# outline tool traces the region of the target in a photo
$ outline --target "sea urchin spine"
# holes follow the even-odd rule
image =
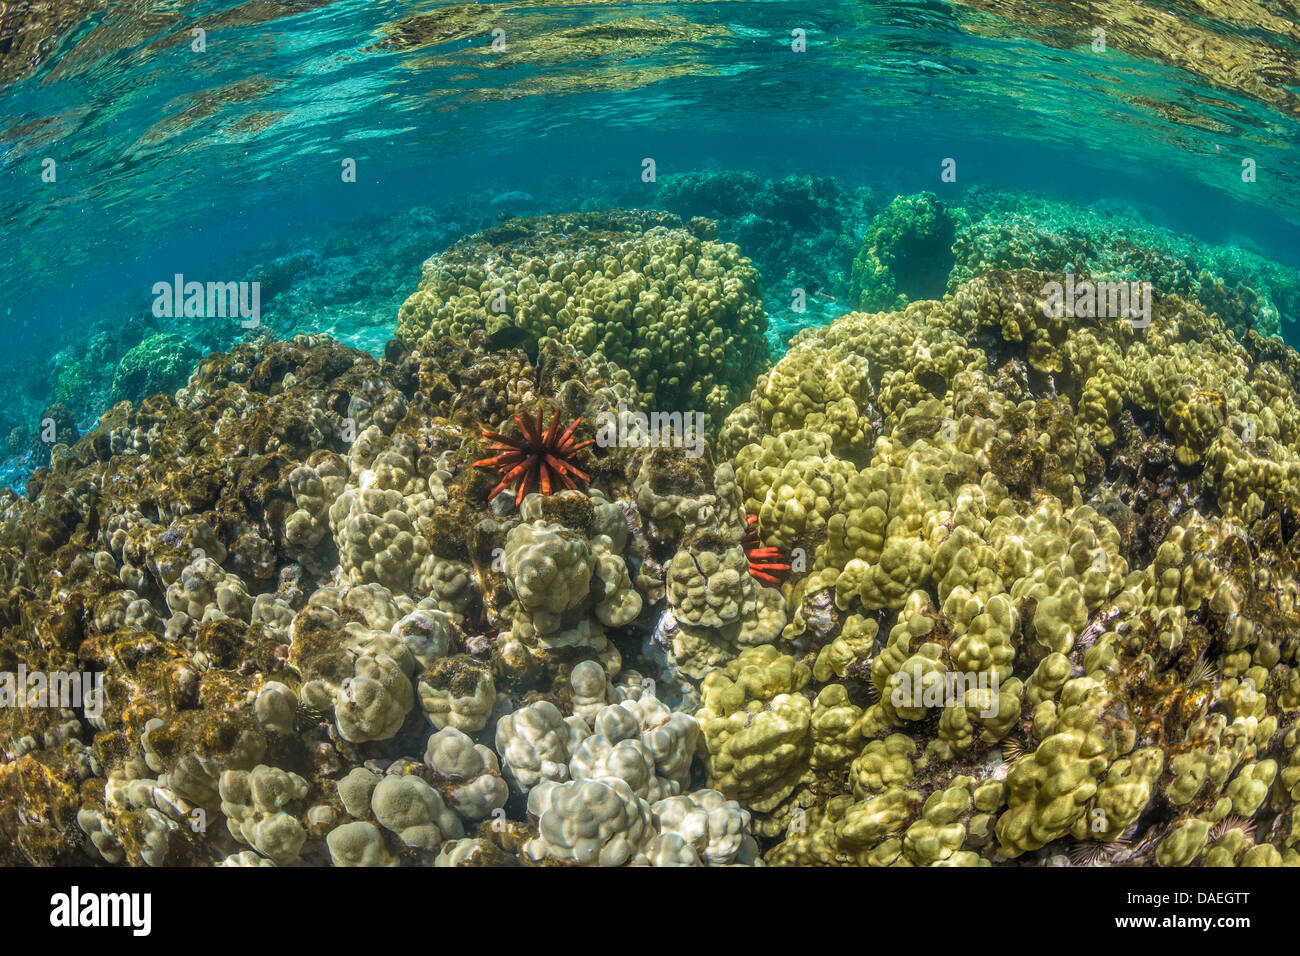
[[[750,574],[759,581],[772,586],[779,586],[780,580],[771,572],[786,573],[791,570],[791,564],[784,562],[782,553],[776,547],[763,547],[758,537],[757,528],[757,518],[753,516],[746,516],[747,529],[744,542],[744,548],[749,564]]]
[[[573,477],[589,483],[591,478],[570,461],[576,452],[593,444],[594,439],[574,443],[573,436],[582,419],[581,415],[560,435],[559,426],[560,411],[556,411],[548,428],[543,433],[543,412],[539,407],[534,424],[530,416],[512,416],[523,436],[519,439],[483,428],[483,436],[497,442],[486,449],[502,453],[474,462],[472,467],[495,468],[503,477],[487,496],[490,500],[513,484],[517,485],[515,500],[516,508],[530,491],[538,489],[542,495],[551,495],[554,481],[569,489],[578,489]]]

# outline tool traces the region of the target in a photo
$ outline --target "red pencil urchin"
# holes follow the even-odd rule
[[[573,436],[582,419],[581,415],[561,434],[559,428],[560,411],[556,411],[548,428],[543,432],[543,410],[538,407],[535,424],[529,415],[513,415],[523,437],[512,437],[483,428],[483,436],[496,442],[486,449],[500,454],[474,462],[472,467],[495,468],[503,477],[488,495],[489,500],[513,484],[517,485],[515,500],[516,508],[530,491],[537,490],[544,495],[551,495],[555,481],[569,489],[578,489],[573,477],[589,483],[591,478],[570,460],[580,450],[594,444],[594,439],[575,443]]]
[[[785,562],[779,549],[772,547],[763,547],[758,537],[757,528],[757,517],[746,516],[747,529],[743,545],[749,564],[749,572],[756,579],[771,586],[779,586],[780,580],[770,572],[785,573],[791,570],[790,564]]]

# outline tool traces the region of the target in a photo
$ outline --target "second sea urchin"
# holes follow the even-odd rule
[[[744,541],[744,548],[749,564],[749,572],[753,577],[767,585],[778,586],[780,582],[773,572],[779,574],[789,572],[792,566],[783,560],[783,556],[778,548],[762,546],[757,531],[757,518],[753,516],[746,516],[747,529]]]

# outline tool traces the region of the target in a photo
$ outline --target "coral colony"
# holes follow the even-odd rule
[[[175,278],[155,288],[157,326],[97,332],[66,351],[35,429],[13,425],[9,446],[27,465],[25,493],[0,497],[0,565],[10,586],[0,608],[0,791],[22,814],[0,814],[0,862],[12,864],[447,866],[474,865],[1300,865],[1300,408],[1300,359],[1276,334],[1300,313],[1300,273],[1267,259],[1023,193],[983,188],[949,200],[930,191],[890,196],[823,178],[711,171],[663,177],[648,207],[510,217],[539,201],[519,190],[497,194],[480,224],[400,249],[411,273],[370,351],[292,323],[227,341],[189,320],[299,321],[326,292],[341,270],[384,273],[393,221],[343,250],[265,262],[236,282]],[[59,925],[145,925],[150,918],[70,888]],[[422,211],[404,230],[423,237],[435,214]]]

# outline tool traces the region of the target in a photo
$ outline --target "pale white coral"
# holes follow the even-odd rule
[[[476,663],[467,654],[437,662],[435,667],[425,671],[418,685],[421,706],[431,723],[438,729],[450,727],[467,732],[476,732],[485,727],[496,701],[495,684],[489,669]]]
[[[297,697],[288,686],[278,681],[269,681],[259,691],[254,703],[255,713],[264,727],[285,734],[292,732],[297,704]]]
[[[565,718],[556,706],[548,701],[537,701],[501,718],[496,725],[496,748],[507,774],[525,793],[543,781],[563,782],[569,779],[568,765],[573,749],[590,734],[590,728],[578,717]]]
[[[620,778],[561,782],[545,781],[530,792],[528,804],[530,814],[538,820],[539,837],[525,844],[525,852],[535,860],[550,858],[589,865],[618,866],[627,862],[654,837],[650,807]]]
[[[307,796],[308,783],[299,775],[274,767],[259,764],[250,771],[226,771],[220,781],[221,810],[225,815],[229,832],[239,841],[250,845],[263,855],[280,864],[289,863],[297,859],[307,835],[300,821],[285,809]]]
[[[448,613],[421,605],[392,625],[391,633],[403,641],[421,668],[427,668],[436,660],[447,656],[452,646],[453,623]]]
[[[701,544],[678,550],[669,564],[667,578],[667,596],[676,623],[670,650],[675,668],[693,679],[700,679],[709,671],[730,661],[744,648],[771,643],[779,636],[786,623],[785,602],[778,590],[763,587],[750,575],[748,559],[740,543],[712,547]]]
[[[386,849],[381,832],[374,824],[359,821],[345,824],[332,830],[325,838],[332,863],[336,866],[394,866],[398,863]]]
[[[757,842],[749,832],[750,814],[735,801],[727,799],[718,791],[707,789],[670,797],[653,804],[651,808],[657,828],[664,835],[675,835],[692,848],[707,865],[721,865],[737,862],[753,863],[757,856]]]
[[[387,653],[373,656],[365,655],[356,658],[354,676],[344,680],[335,695],[334,705],[336,720],[341,736],[352,743],[385,739],[394,735],[401,726],[413,702],[413,695],[409,671],[405,670]]]
[[[504,805],[508,796],[508,788],[500,773],[496,754],[488,747],[475,743],[469,736],[454,728],[449,727],[432,734],[426,746],[425,763],[439,778],[452,808],[463,818],[469,820],[482,820]]]
[[[226,573],[213,558],[201,557],[186,565],[166,589],[166,604],[174,614],[184,613],[194,620],[201,621],[223,616],[239,619],[247,623],[251,616],[252,600],[238,575]]]
[[[441,795],[420,777],[391,775],[379,781],[372,794],[371,808],[377,821],[384,827],[396,833],[407,846],[429,851],[435,851],[443,840],[462,837],[464,833],[460,820],[455,813],[446,806]]]

